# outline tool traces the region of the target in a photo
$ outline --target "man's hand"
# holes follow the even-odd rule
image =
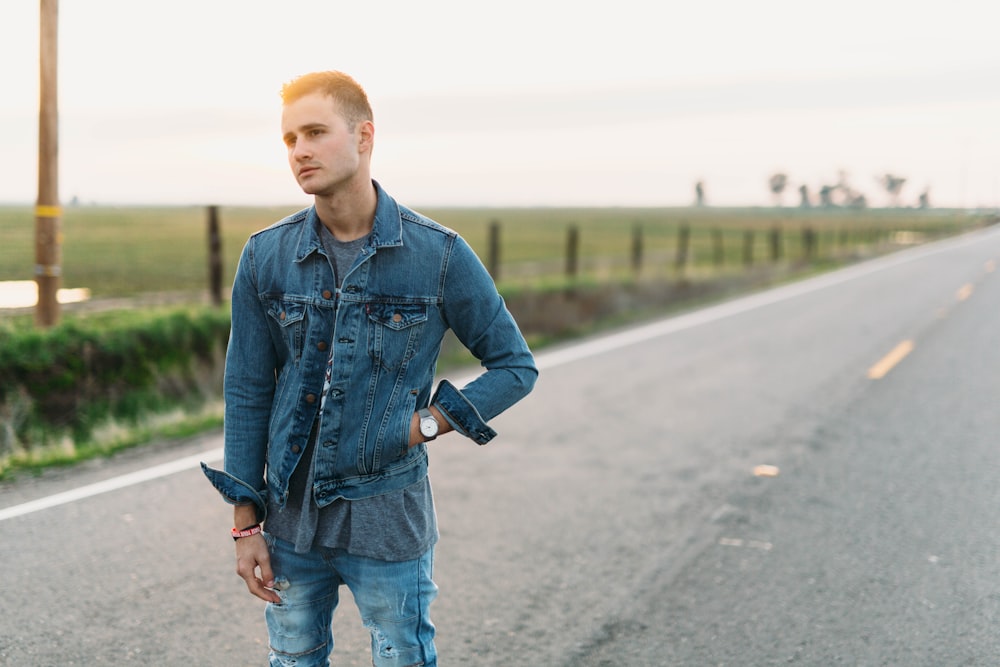
[[[236,572],[245,581],[250,593],[268,602],[280,603],[281,599],[273,589],[274,577],[270,563],[270,555],[265,538],[260,533],[247,537],[236,539]],[[255,524],[257,520],[256,510],[253,505],[236,505],[234,509],[234,525],[241,529]]]
[[[280,603],[281,599],[273,589],[274,577],[271,569],[269,552],[266,541],[260,533],[252,536],[236,539],[237,574],[244,579],[250,593],[268,602]]]

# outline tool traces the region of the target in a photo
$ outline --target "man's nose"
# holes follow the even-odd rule
[[[297,161],[301,161],[307,159],[311,156],[311,151],[306,142],[301,141],[297,141],[292,152],[292,157]]]

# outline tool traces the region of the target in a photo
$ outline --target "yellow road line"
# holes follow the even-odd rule
[[[904,340],[877,363],[869,369],[868,374],[869,379],[881,379],[886,375],[914,349],[915,345],[912,340]]]
[[[961,287],[956,294],[957,299],[960,301],[964,301],[970,297],[973,291],[973,285],[970,283]]]

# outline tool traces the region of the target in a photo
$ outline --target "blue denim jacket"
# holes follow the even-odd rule
[[[287,500],[289,478],[306,448],[314,422],[318,425],[314,495],[320,508],[339,498],[359,499],[402,489],[427,475],[426,445],[408,446],[412,413],[433,402],[457,431],[483,445],[497,434],[486,423],[527,394],[533,386],[538,372],[528,346],[487,271],[467,243],[454,232],[398,204],[376,184],[378,199],[373,231],[338,290],[317,229],[318,219],[312,206],[252,235],[242,251],[232,290],[232,329],[226,357],[225,384],[224,472],[202,465],[206,475],[229,503],[257,505],[259,519],[264,519],[267,494],[281,507]],[[449,328],[487,369],[462,389],[443,379],[432,397],[433,380],[442,338]],[[331,385],[320,415],[319,411],[331,344],[333,353]]]

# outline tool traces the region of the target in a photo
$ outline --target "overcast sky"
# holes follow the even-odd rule
[[[767,205],[772,201],[766,179],[777,170],[815,191],[844,172],[874,206],[889,201],[875,177],[888,171],[908,178],[902,200],[912,204],[926,187],[935,206],[1000,206],[1000,3],[963,0],[935,4],[884,0],[846,0],[836,3],[790,0],[667,2],[636,0],[590,3],[539,0],[481,3],[453,0],[338,2],[331,0],[174,0],[168,4],[119,0],[63,0],[60,4],[60,194],[63,201],[134,204],[307,204],[287,169],[279,128],[279,86],[296,75],[319,69],[343,69],[367,87],[376,115],[375,177],[400,201],[416,207],[452,205],[667,206],[691,204],[696,180],[704,181],[709,205]],[[33,202],[37,192],[38,0],[3,0],[0,17],[0,202]]]

